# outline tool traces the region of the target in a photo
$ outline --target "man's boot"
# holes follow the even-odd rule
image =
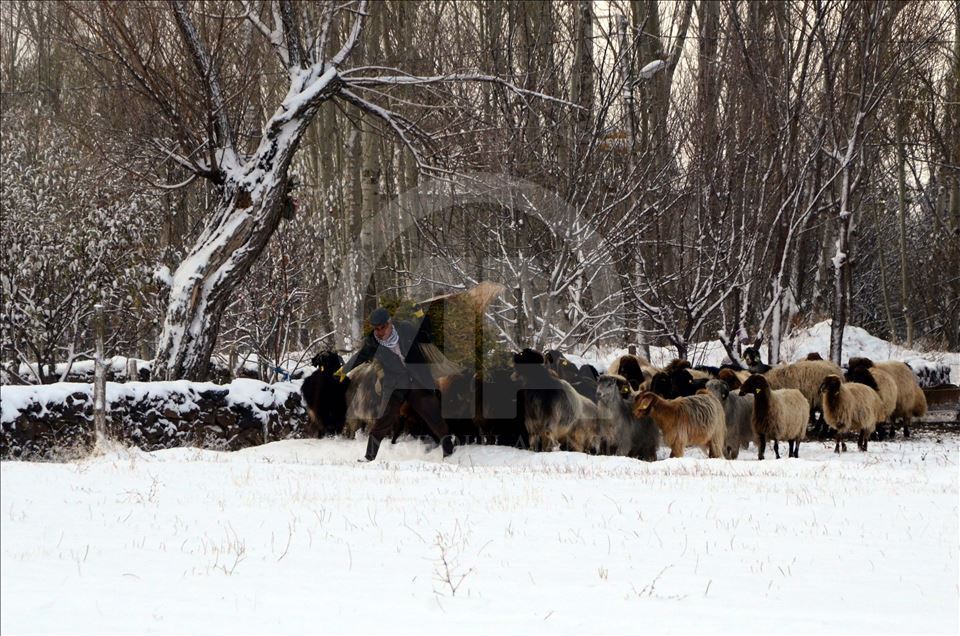
[[[442,438],[441,442],[443,457],[445,458],[449,456],[453,453],[454,449],[454,440],[452,435],[448,435]]]
[[[377,455],[381,441],[382,440],[372,435],[368,437],[368,441],[367,448],[365,456],[365,460],[369,462],[374,460]]]

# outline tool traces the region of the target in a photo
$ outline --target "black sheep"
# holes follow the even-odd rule
[[[346,419],[347,405],[346,394],[350,384],[350,378],[342,378],[335,374],[343,365],[343,358],[334,351],[324,351],[315,356],[311,362],[317,369],[302,384],[301,391],[308,413],[312,420],[317,423],[319,436],[342,434]]]
[[[754,347],[747,347],[743,352],[742,357],[752,374],[763,374],[772,369],[772,366],[762,363],[760,352]]]

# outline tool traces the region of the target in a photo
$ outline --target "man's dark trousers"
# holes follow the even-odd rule
[[[393,392],[386,406],[385,411],[376,421],[369,431],[367,451],[365,456],[368,461],[372,461],[377,455],[382,439],[393,432],[401,417],[401,409],[404,401],[421,417],[433,433],[441,442],[444,458],[452,452],[452,443],[446,422],[441,418],[439,401],[434,390],[430,389],[398,389]]]

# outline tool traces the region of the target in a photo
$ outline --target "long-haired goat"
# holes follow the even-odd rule
[[[610,422],[617,434],[616,445],[616,454],[648,461],[655,461],[657,449],[660,444],[660,430],[650,418],[638,418],[634,416],[632,408],[636,393],[631,388],[628,381],[624,377],[604,374],[600,376],[597,385],[599,419],[603,422]]]
[[[913,418],[925,415],[927,411],[927,404],[926,399],[914,373],[906,363],[893,360],[875,363],[866,358],[851,358],[848,365],[851,369],[857,367],[877,368],[892,376],[897,386],[897,400],[891,423],[890,432],[891,438],[895,433],[895,421],[900,419],[903,423],[904,437],[909,437],[909,427]]]
[[[875,429],[877,423],[883,416],[883,406],[880,397],[872,388],[860,383],[844,383],[839,375],[829,375],[820,386],[825,420],[830,427],[837,431],[835,453],[846,451],[845,437],[854,431],[859,431],[858,447],[862,451],[866,451],[869,437]]]
[[[697,395],[667,400],[651,392],[644,392],[636,397],[633,408],[634,415],[638,418],[650,417],[661,430],[666,443],[671,449],[671,457],[682,457],[686,446],[696,445],[703,447],[710,458],[722,458],[725,430],[723,407],[717,399],[711,395]]]
[[[347,374],[346,379],[348,386],[345,397],[347,406],[345,426],[343,430],[345,436],[352,439],[358,431],[363,430],[374,423],[381,414],[380,403],[382,368],[376,360],[356,366]]]
[[[754,403],[752,423],[759,450],[758,459],[763,461],[767,440],[773,440],[776,457],[780,460],[778,441],[788,441],[788,457],[798,457],[800,441],[805,438],[808,415],[808,401],[798,389],[785,389],[773,390],[764,375],[754,374],[741,387],[740,396],[754,394]]]
[[[746,449],[754,438],[752,425],[753,407],[754,400],[752,395],[742,396],[733,393],[727,384],[721,380],[710,380],[699,393],[709,393],[718,399],[723,406],[726,430],[724,446],[724,454],[727,459],[737,459],[741,448]]]
[[[596,405],[576,391],[569,383],[559,379],[545,367],[543,355],[530,349],[524,349],[522,353],[514,354],[515,377],[522,387],[521,396],[524,411],[524,420],[529,436],[530,448],[536,450],[549,449],[557,445],[566,445],[570,450],[585,451],[594,442],[597,416]]]

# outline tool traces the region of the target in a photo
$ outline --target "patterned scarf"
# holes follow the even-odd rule
[[[374,334],[375,339],[381,346],[385,346],[396,354],[403,362],[403,356],[400,350],[399,343],[399,334],[395,325],[393,325],[391,331],[391,335],[384,340],[382,340]]]

